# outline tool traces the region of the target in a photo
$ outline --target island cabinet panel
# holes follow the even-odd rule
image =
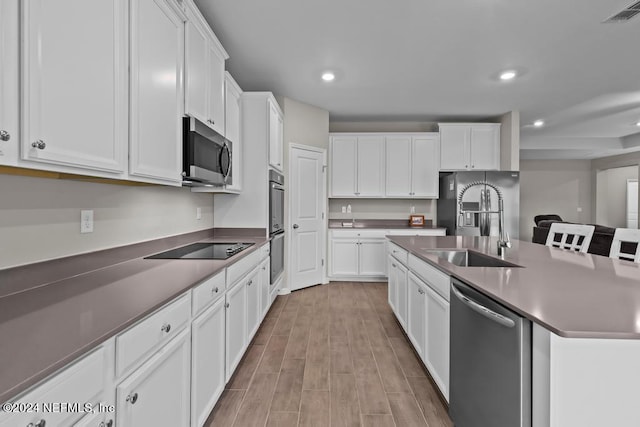
[[[139,0],[131,3],[131,102],[129,175],[141,180],[180,186],[182,167],[182,119],[184,108],[182,79],[184,58],[184,17],[176,5],[169,0]]]
[[[212,306],[194,320],[192,324],[192,365],[191,388],[191,427],[202,427],[224,388],[225,380],[225,301],[222,297]]]
[[[190,351],[191,347],[190,330],[186,328],[117,387],[116,410],[118,427],[161,426],[188,426],[190,417],[190,372],[191,362]]]
[[[449,395],[449,330],[450,323],[449,319],[450,303],[428,285],[424,289],[426,293],[425,308],[426,313],[425,322],[425,333],[424,362],[443,395],[448,401]]]
[[[416,276],[412,273],[408,273],[407,298],[408,299],[407,306],[408,310],[407,317],[408,323],[407,327],[408,331],[408,335],[416,351],[420,357],[424,359],[425,353],[425,330],[427,313],[426,312],[426,290],[427,286]]]
[[[388,290],[388,302],[394,314],[397,310],[397,261],[389,254],[387,258]]]
[[[397,277],[396,281],[397,293],[397,310],[396,315],[401,326],[407,331],[408,327],[407,316],[408,318],[408,270],[403,264],[397,264]]]
[[[91,174],[91,170],[112,173],[114,178],[119,178],[126,168],[127,130],[127,81],[128,53],[127,44],[128,2],[124,0],[101,2],[89,2],[82,0],[62,0],[58,1],[22,1],[22,27],[21,72],[22,98],[21,122],[22,144],[21,154],[24,161],[40,163],[42,169],[57,170],[53,165],[78,168],[77,173]]]

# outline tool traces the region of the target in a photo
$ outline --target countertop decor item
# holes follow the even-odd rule
[[[425,218],[424,215],[410,215],[409,221],[409,225],[412,227],[423,227],[425,222]]]

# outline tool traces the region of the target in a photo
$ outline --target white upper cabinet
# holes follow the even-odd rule
[[[126,0],[117,0],[105,2],[88,2],[84,0],[61,0],[57,1],[22,1],[22,69],[21,73],[22,103],[21,129],[22,133],[22,160],[108,172],[116,177],[125,171],[127,142],[127,32],[128,13]]]
[[[439,148],[439,138],[437,133],[414,135],[394,135],[386,137],[386,180],[385,193],[386,197],[421,198],[438,198]]]
[[[383,197],[385,185],[385,136],[373,135],[346,135],[334,134],[331,138],[331,161],[330,165],[331,173],[331,197]]]
[[[242,90],[229,73],[226,73],[225,80],[225,126],[226,138],[231,141],[232,147],[232,184],[225,186],[225,190],[231,192],[240,192],[242,189],[242,183],[243,171],[242,167],[243,147],[241,132],[241,98]]]
[[[275,101],[271,99],[268,99],[269,117],[269,164],[274,168],[281,171],[283,170],[283,151],[284,147],[283,140],[283,115],[279,107]]]
[[[440,135],[440,170],[500,170],[500,124],[492,123],[439,123]]]
[[[182,82],[184,50],[184,16],[175,3],[170,0],[140,0],[131,2],[131,83],[130,161],[130,176],[146,181],[177,185],[181,184],[182,156],[182,139],[183,89]]]
[[[220,134],[225,135],[225,63],[228,55],[195,5],[192,0],[185,1],[187,20],[185,28],[185,113],[194,117],[210,126]]]
[[[18,75],[19,63],[19,56],[18,52],[19,44],[19,0],[2,0],[0,4],[0,165],[6,165],[15,166],[17,162],[19,149],[19,135],[18,131],[19,125],[18,117],[19,107],[19,79]]]

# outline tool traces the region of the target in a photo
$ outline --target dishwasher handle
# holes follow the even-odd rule
[[[456,286],[452,284],[451,287],[452,292],[460,301],[479,314],[504,326],[511,328],[515,326],[515,322],[513,320],[506,317],[474,301],[462,293]]]

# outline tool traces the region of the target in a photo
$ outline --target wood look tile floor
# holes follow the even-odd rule
[[[387,283],[333,282],[329,284],[300,290],[276,299],[235,373],[206,423],[205,427],[256,426],[358,426],[407,427],[412,426],[451,427],[452,423],[427,373],[398,324],[387,302]]]

